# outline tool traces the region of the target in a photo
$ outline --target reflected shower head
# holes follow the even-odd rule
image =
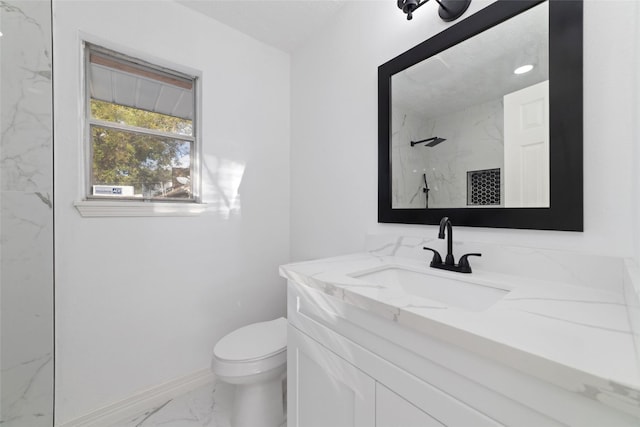
[[[435,138],[432,142],[431,142],[425,145],[427,146],[430,147],[433,147],[442,142],[446,140],[447,139],[436,137]]]
[[[433,138],[428,138],[423,140],[417,141],[412,141],[410,142],[412,147],[416,145],[425,142],[429,142],[424,146],[429,147],[433,147],[444,141],[446,141],[446,139],[438,137],[431,137]]]

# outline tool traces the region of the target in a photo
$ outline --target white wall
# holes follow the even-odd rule
[[[408,23],[392,1],[348,3],[337,21],[292,56],[291,245],[292,258],[296,260],[320,257],[362,250],[366,232],[387,232],[436,236],[435,226],[377,225],[377,67],[451,24],[438,20],[435,2],[424,5]],[[633,89],[638,71],[633,68],[636,2],[587,0],[584,9],[584,159],[585,233],[469,228],[456,229],[456,239],[525,245],[630,257],[634,252],[633,214],[636,207],[633,178],[638,176],[634,170],[633,143],[635,116]],[[475,0],[466,13],[470,14],[487,5],[488,1]]]
[[[245,323],[279,317],[285,313],[285,283],[278,275],[277,266],[289,260],[289,56],[176,3],[164,1],[74,1],[54,0],[56,253],[56,423],[62,423],[137,392],[209,367],[214,343],[224,334]],[[197,217],[159,218],[81,218],[72,203],[82,198],[82,149],[79,30],[133,54],[180,64],[202,72],[202,133],[205,168],[203,172],[204,202],[210,202],[213,212]]]

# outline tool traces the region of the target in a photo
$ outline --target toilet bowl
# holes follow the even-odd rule
[[[235,391],[231,419],[231,427],[278,427],[284,422],[283,397],[282,383],[286,372],[286,339],[287,319],[279,318],[274,320],[247,325],[228,334],[218,341],[214,348],[212,363],[212,369],[218,380],[235,385]]]

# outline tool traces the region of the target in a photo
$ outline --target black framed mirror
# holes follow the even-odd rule
[[[384,223],[437,224],[444,215],[450,217],[455,225],[528,229],[583,231],[583,130],[582,1],[578,0],[499,0],[378,67],[378,221]],[[522,75],[515,74],[512,65],[525,65],[530,56],[534,71]]]

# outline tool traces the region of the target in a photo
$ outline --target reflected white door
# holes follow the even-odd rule
[[[505,207],[549,207],[549,80],[537,84],[504,96],[504,183]]]

